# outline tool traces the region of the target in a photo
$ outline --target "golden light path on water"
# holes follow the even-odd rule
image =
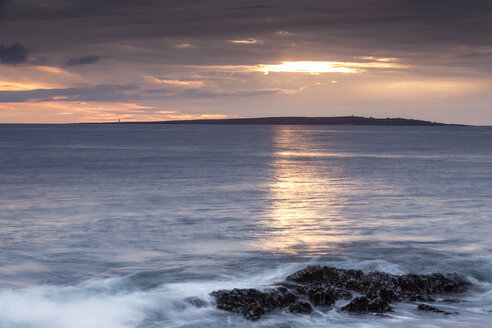
[[[289,127],[278,127],[275,133],[274,142],[276,150],[274,158],[271,164],[273,172],[273,182],[270,187],[270,195],[271,205],[263,222],[266,233],[254,246],[268,252],[281,253],[320,255],[338,243],[354,239],[356,237],[346,235],[346,226],[350,223],[341,217],[340,210],[343,205],[340,197],[342,189],[347,188],[347,184],[336,175],[344,168],[335,166],[328,168],[324,165],[318,165],[320,159],[325,157],[322,149],[316,149],[316,143],[311,141],[312,136],[301,130]]]

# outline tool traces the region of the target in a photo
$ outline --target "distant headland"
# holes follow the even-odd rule
[[[421,120],[398,118],[380,118],[353,116],[341,116],[337,117],[271,117],[249,118],[215,119],[176,120],[172,121],[131,122],[120,122],[115,124],[206,124],[229,125],[348,125],[371,126],[465,126],[461,124],[448,124]]]

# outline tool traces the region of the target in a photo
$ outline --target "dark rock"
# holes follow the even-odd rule
[[[366,297],[370,299],[379,298],[386,301],[387,302],[400,301],[401,299],[399,295],[394,291],[393,290],[386,287],[375,286],[371,286],[367,292]]]
[[[219,309],[242,314],[248,319],[254,320],[259,318],[264,314],[275,310],[288,308],[293,313],[309,313],[313,311],[311,304],[315,306],[333,306],[339,299],[352,299],[352,292],[363,295],[355,298],[341,309],[348,312],[359,313],[382,313],[392,311],[390,303],[404,301],[417,302],[415,301],[426,302],[433,301],[432,294],[457,293],[464,292],[471,283],[463,277],[456,274],[446,274],[436,273],[428,275],[409,274],[405,275],[395,275],[379,272],[365,273],[359,270],[338,269],[333,267],[322,267],[318,265],[313,265],[289,275],[281,285],[275,289],[260,291],[253,289],[239,289],[214,291],[212,294],[215,298]],[[426,305],[420,310],[426,310]]]
[[[419,304],[417,308],[417,309],[421,311],[425,311],[437,313],[441,313],[447,315],[453,314],[452,313],[439,309],[435,307],[424,304]]]
[[[241,309],[240,313],[247,319],[252,320],[256,320],[260,318],[261,316],[265,314],[265,308],[258,304],[249,304],[247,305]]]
[[[337,296],[334,289],[325,287],[318,286],[314,287],[310,287],[307,293],[309,299],[314,305],[321,306],[330,306],[336,302],[337,298]]]
[[[388,302],[380,298],[370,299],[364,296],[360,296],[362,297],[357,297],[353,299],[350,303],[340,309],[347,312],[362,313],[370,313],[368,312],[377,313],[381,313],[388,312],[392,311],[392,307],[388,303]]]
[[[298,283],[311,284],[318,282],[321,282],[323,279],[323,273],[321,267],[318,265],[311,265],[313,266],[309,266],[302,270],[295,272],[294,274],[290,275],[285,279],[288,281],[293,281]]]
[[[340,289],[325,285],[326,284],[316,285],[307,287],[301,294],[307,295],[310,302],[317,306],[330,306],[334,304],[337,300],[342,299],[349,299],[353,296],[349,291]]]
[[[313,310],[310,304],[305,302],[295,302],[289,306],[289,311],[293,313],[297,313],[301,314],[306,313],[311,313]]]
[[[417,300],[422,299],[428,299],[428,294],[435,294],[453,292],[462,292],[471,284],[463,277],[456,274],[450,274],[444,275],[439,273],[435,273],[430,275],[421,275],[411,274],[398,276],[380,272],[373,272],[366,274],[359,270],[338,269],[333,267],[322,267],[316,265],[310,266],[287,277],[286,280],[306,285],[313,286],[322,285],[336,287],[343,290],[354,291],[364,294],[368,294],[371,299],[374,293],[380,291],[377,296],[389,301],[399,301],[402,299],[409,299],[413,297]]]
[[[343,289],[358,291],[362,288],[363,284],[361,284],[362,280],[361,279],[364,275],[362,271],[358,270],[344,269],[339,269],[332,267],[326,267],[325,265],[322,269],[324,280],[327,283]]]
[[[442,302],[451,303],[459,303],[463,302],[463,300],[453,299],[443,299]]]
[[[402,289],[403,293],[409,296],[419,296],[417,295],[425,296],[428,294],[437,294],[447,292],[463,292],[470,283],[463,277],[456,274],[450,274],[444,275],[439,273],[435,273],[430,275],[419,275],[413,274],[398,276],[396,278],[396,285]]]
[[[358,313],[367,313],[369,310],[369,301],[366,297],[362,296],[363,297],[357,297],[355,298],[349,303],[340,309],[343,311]]]
[[[407,297],[406,299],[411,302],[415,302],[419,301],[424,302],[434,302],[435,300],[435,299],[429,296],[424,294],[425,295],[421,295],[415,294],[417,295],[412,295]]]
[[[368,307],[369,312],[377,313],[392,312],[393,308],[389,305],[388,301],[385,300],[379,297],[372,299],[370,299],[369,305],[369,309]]]
[[[284,308],[293,304],[299,299],[285,288],[279,288],[274,290],[270,290],[262,292],[255,289],[245,289],[221,290],[212,292],[211,295],[216,298],[217,308],[227,311],[238,313],[240,313],[246,318],[252,320],[258,319],[264,314],[272,311],[278,308]]]

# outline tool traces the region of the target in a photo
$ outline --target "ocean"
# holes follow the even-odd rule
[[[0,125],[0,328],[88,328],[229,327],[491,327],[492,320],[492,127],[437,127],[158,125],[122,124],[2,125]],[[395,274],[445,272],[464,274],[475,285],[456,303],[436,303],[442,309],[460,314],[446,315],[416,311],[414,303],[394,303],[394,311],[383,316],[349,314],[334,307],[316,310],[308,316],[276,311],[257,321],[248,321],[240,315],[216,309],[210,292],[219,289],[242,288],[266,288],[311,263]],[[200,307],[185,301],[189,297],[201,298]]]

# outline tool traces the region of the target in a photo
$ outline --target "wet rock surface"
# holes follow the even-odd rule
[[[306,313],[306,305],[297,304],[299,299],[299,298],[291,293],[287,288],[277,288],[272,290],[260,291],[253,289],[239,289],[214,291],[211,295],[216,298],[217,308],[228,311],[242,314],[245,318],[252,320],[258,319],[264,314],[272,311],[276,309],[289,307],[291,312],[300,313]],[[311,309],[309,313],[313,310]]]
[[[359,270],[340,269],[333,267],[315,265],[307,267],[288,276],[282,286],[262,291],[251,289],[218,290],[210,294],[215,297],[218,309],[242,314],[246,319],[255,320],[267,313],[277,310],[287,310],[293,313],[312,313],[313,307],[327,307],[336,305],[337,301],[346,300],[346,304],[339,310],[354,313],[378,313],[391,312],[393,309],[390,304],[396,302],[414,302],[418,301],[433,302],[433,294],[454,293],[462,293],[470,286],[470,282],[464,277],[457,274],[445,274],[437,273],[426,275],[409,274],[405,275],[395,275],[379,272],[365,273]],[[424,311],[430,311],[448,314],[448,312],[423,304],[419,304],[418,309]]]
[[[350,303],[340,309],[347,312],[362,313],[367,313],[371,312],[374,313],[378,313],[391,312],[392,308],[387,301],[381,298],[377,298],[371,299],[364,296],[360,296],[362,297],[357,297],[353,299]]]
[[[423,311],[438,313],[449,315],[453,313],[448,312],[432,306],[425,304],[419,304],[417,308],[418,310]]]

